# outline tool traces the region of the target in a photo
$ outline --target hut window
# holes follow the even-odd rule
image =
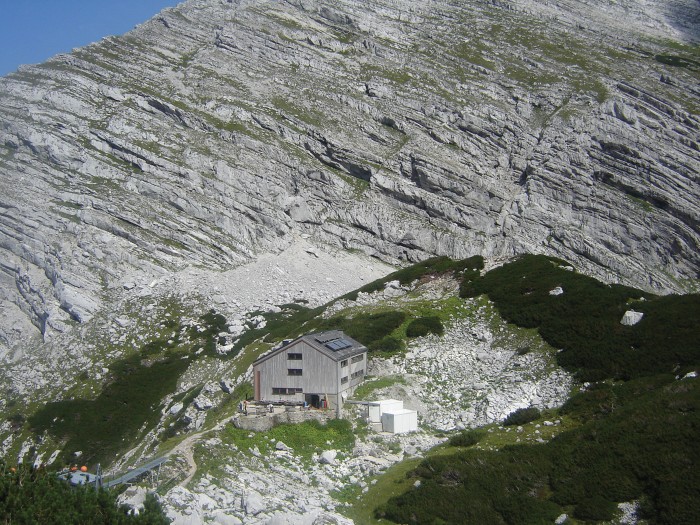
[[[345,367],[348,366],[348,360],[343,360],[341,363],[341,367]]]
[[[292,368],[288,369],[288,375],[291,376],[301,376],[302,374],[302,369],[295,368]]]
[[[277,387],[273,387],[272,390],[272,394],[275,395],[293,395],[297,393],[303,393],[303,389],[301,388],[289,388]]]
[[[288,353],[287,356],[288,360],[301,360],[302,358],[302,354],[300,353]]]

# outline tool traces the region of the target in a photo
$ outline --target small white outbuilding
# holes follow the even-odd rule
[[[403,410],[403,401],[391,399],[387,399],[385,400],[372,401],[368,403],[368,418],[370,423],[382,423],[382,414],[389,411]]]
[[[384,432],[390,432],[396,434],[417,431],[418,427],[417,422],[417,411],[402,408],[397,410],[383,412],[381,419],[382,427]]]

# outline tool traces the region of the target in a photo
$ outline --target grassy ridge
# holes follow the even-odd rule
[[[453,260],[447,257],[442,256],[428,259],[414,265],[397,271],[390,274],[384,278],[377,280],[343,296],[339,300],[345,299],[356,300],[359,293],[370,293],[384,289],[385,285],[390,282],[398,280],[401,285],[406,285],[427,275],[445,274],[451,272],[457,275],[463,272],[477,272],[484,267],[483,257],[477,256],[462,260]]]
[[[511,263],[494,270],[464,287],[461,295],[468,297],[485,294],[494,302],[505,319],[521,327],[537,328],[544,339],[552,346],[563,349],[557,356],[560,365],[578,375],[579,379],[591,381],[607,378],[626,379],[645,375],[686,370],[700,362],[700,325],[694,321],[700,318],[700,295],[657,297],[625,286],[604,284],[594,279],[563,268],[568,263],[543,256],[526,255]],[[634,326],[622,326],[620,321],[625,311],[631,309],[645,313],[644,319]],[[560,295],[550,295],[550,291],[559,286],[565,292]]]

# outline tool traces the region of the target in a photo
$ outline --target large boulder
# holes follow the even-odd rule
[[[336,463],[337,451],[335,450],[327,450],[322,453],[319,459],[319,463],[324,464],[333,465]]]
[[[247,515],[251,515],[254,516],[259,514],[266,510],[265,504],[265,500],[261,494],[254,490],[250,490],[248,493],[243,496],[241,501],[241,505]]]

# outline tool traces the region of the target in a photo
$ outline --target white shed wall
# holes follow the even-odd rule
[[[418,427],[417,422],[417,411],[404,409],[393,412],[384,412],[381,417],[382,427],[385,432],[390,432],[396,434],[417,431]]]
[[[371,402],[368,407],[369,423],[380,423],[382,414],[388,411],[397,411],[403,409],[403,401],[391,399],[381,400],[375,402]]]

